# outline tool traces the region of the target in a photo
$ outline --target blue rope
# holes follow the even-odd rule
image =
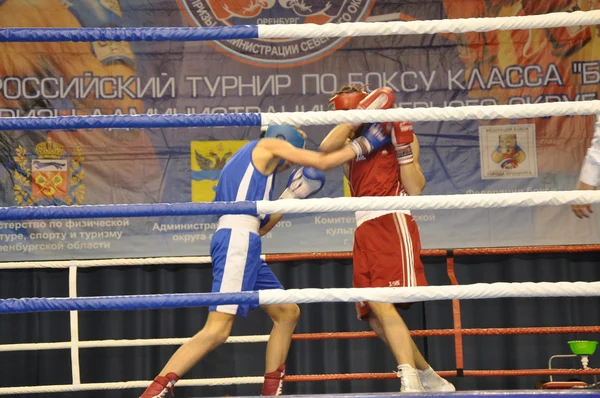
[[[183,114],[173,115],[130,115],[114,116],[110,115],[100,116],[69,116],[29,118],[31,117],[0,118],[0,130],[63,130],[109,128],[170,128],[193,127],[238,126],[261,126],[261,113],[239,113],[237,114],[195,114],[187,115]]]
[[[134,310],[163,309],[169,309],[232,304],[259,305],[259,291],[248,291],[247,292],[225,293],[205,293],[183,294],[149,295],[115,296],[78,298],[36,298],[4,299],[0,300],[0,313],[21,313],[67,311],[84,311],[117,310],[121,311]]]
[[[177,27],[142,28],[6,28],[0,29],[0,42],[71,42],[116,41],[199,41],[259,38],[258,25],[240,25],[227,27],[205,27],[199,28]]]
[[[175,216],[212,215],[237,214],[244,214],[253,215],[258,214],[256,202],[247,201],[243,202],[218,202],[196,203],[185,203],[135,204],[101,205],[67,206],[52,206],[0,207],[0,221],[15,220],[63,219],[107,218],[118,217],[142,217]]]

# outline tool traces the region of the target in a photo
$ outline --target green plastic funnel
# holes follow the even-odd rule
[[[593,355],[599,342],[593,341],[569,341],[568,343],[574,355]]]

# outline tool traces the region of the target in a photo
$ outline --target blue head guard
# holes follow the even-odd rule
[[[277,138],[282,139],[288,142],[292,145],[298,148],[303,149],[305,148],[305,139],[303,135],[293,126],[284,125],[282,126],[269,126],[264,133],[264,137],[269,138]],[[279,164],[279,166],[283,165],[286,162],[283,159]]]

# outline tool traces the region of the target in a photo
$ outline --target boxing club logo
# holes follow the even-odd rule
[[[366,20],[376,0],[176,0],[192,26],[207,27],[222,27],[238,25],[250,25],[295,24],[312,23],[316,24],[354,22]],[[310,39],[240,39],[209,42],[226,55],[239,61],[258,66],[270,66],[291,67],[313,62],[327,55],[342,46],[349,39],[345,38],[314,38]]]

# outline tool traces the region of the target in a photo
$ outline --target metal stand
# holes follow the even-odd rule
[[[554,355],[549,358],[548,365],[548,369],[552,369],[552,360],[556,358],[568,358],[581,357],[581,361],[583,369],[587,369],[588,367],[588,356],[586,355],[581,355],[581,356],[574,354],[561,354],[559,355]],[[594,383],[597,383],[597,376],[593,374]],[[553,382],[553,377],[551,374],[549,377],[550,382]]]

